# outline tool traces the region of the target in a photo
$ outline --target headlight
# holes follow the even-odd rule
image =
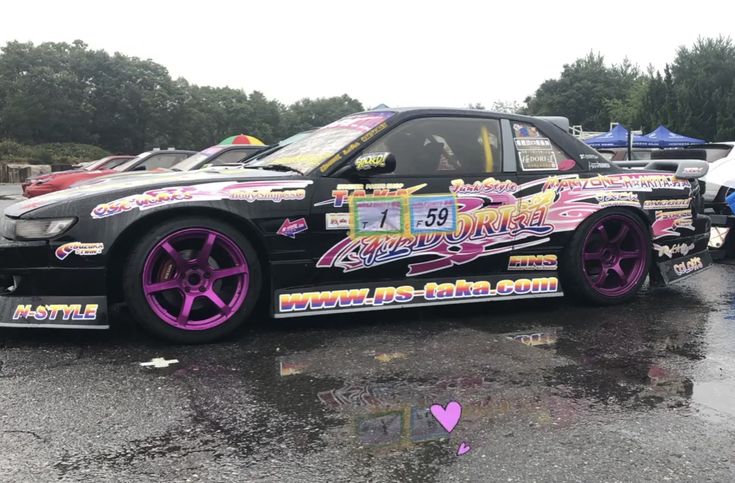
[[[13,219],[5,217],[3,225],[2,236],[9,239],[22,240],[37,240],[54,238],[64,233],[76,222],[76,218],[40,219]]]

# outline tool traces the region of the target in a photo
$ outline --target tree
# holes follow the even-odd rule
[[[362,103],[344,93],[342,96],[325,98],[310,99],[306,98],[296,102],[285,109],[282,115],[283,124],[280,134],[283,139],[299,132],[320,127],[336,120],[346,115],[365,110]]]
[[[735,90],[735,46],[729,37],[698,39],[692,48],[680,47],[672,64],[667,66],[666,73],[670,80],[666,87],[668,96],[663,105],[658,106],[661,111],[668,114],[669,127],[679,132],[706,139],[733,139],[733,94]]]
[[[639,69],[626,59],[620,65],[606,66],[602,55],[590,53],[585,58],[577,59],[574,63],[564,65],[561,77],[544,81],[532,96],[526,98],[526,113],[532,115],[562,115],[568,117],[573,124],[583,124],[587,130],[607,130],[612,119],[611,110],[620,111],[620,103],[625,101],[636,84],[640,83],[642,75]]]

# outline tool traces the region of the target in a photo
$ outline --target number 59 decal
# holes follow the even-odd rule
[[[454,196],[438,195],[417,195],[409,198],[410,228],[412,234],[429,233],[453,233],[456,229],[457,207]]]

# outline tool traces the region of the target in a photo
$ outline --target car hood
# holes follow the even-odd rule
[[[223,171],[215,170],[200,170],[188,172],[142,173],[138,176],[111,177],[102,179],[97,183],[87,184],[40,196],[11,205],[5,209],[5,215],[13,217],[22,216],[34,210],[56,204],[96,197],[102,195],[109,196],[110,200],[127,193],[141,193],[151,189],[227,181],[244,181],[263,178],[271,178],[292,179],[299,176],[296,173],[244,168]]]

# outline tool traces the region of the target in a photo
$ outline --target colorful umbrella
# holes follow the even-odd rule
[[[243,134],[233,136],[229,137],[220,142],[219,145],[239,145],[243,144],[248,145],[265,145],[262,141],[255,137]]]

